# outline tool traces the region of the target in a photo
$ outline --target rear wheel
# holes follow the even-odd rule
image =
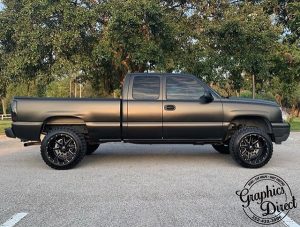
[[[100,144],[87,144],[87,148],[86,155],[90,155],[96,151],[98,149],[99,145]]]
[[[62,170],[73,168],[75,166],[82,160],[86,153],[86,142],[83,135],[77,132],[70,128],[55,128],[48,133],[44,138],[41,145],[41,154],[43,159],[47,165],[55,169]]]
[[[263,166],[268,163],[272,156],[273,151],[273,147],[272,142],[268,134],[267,134],[262,130],[258,128],[250,127],[245,127],[235,132],[230,141],[229,148],[233,159],[237,161],[241,166],[249,168],[258,168]]]
[[[224,154],[228,154],[230,153],[229,149],[229,145],[227,144],[222,144],[220,145],[212,145],[214,149],[218,151],[219,153]]]

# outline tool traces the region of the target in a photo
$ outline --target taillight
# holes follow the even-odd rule
[[[17,101],[15,100],[13,100],[11,104],[11,115],[12,121],[16,121],[17,119]]]

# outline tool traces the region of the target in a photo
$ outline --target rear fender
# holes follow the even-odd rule
[[[69,126],[76,129],[76,131],[80,132],[85,134],[88,133],[85,121],[80,118],[76,117],[72,117],[62,116],[60,117],[51,117],[45,120],[43,126],[42,132],[46,133],[50,130],[55,127],[68,126]]]

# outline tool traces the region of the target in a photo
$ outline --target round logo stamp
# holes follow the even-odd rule
[[[274,174],[267,173],[263,173],[255,176],[252,178],[245,184],[243,189],[236,191],[236,193],[242,203],[242,207],[245,213],[249,218],[255,222],[260,224],[267,225],[273,224],[280,221],[288,214],[290,210],[296,208],[297,206],[296,200],[288,184],[280,177]]]

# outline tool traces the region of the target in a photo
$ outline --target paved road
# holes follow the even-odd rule
[[[250,178],[259,173],[273,173],[279,175],[288,182],[297,200],[300,200],[300,133],[292,133],[288,141],[282,145],[274,147],[275,151],[273,157],[267,166],[260,169],[246,169],[239,166],[227,155],[222,155],[215,152],[211,146],[175,145],[137,145],[118,143],[103,144],[95,154],[85,158],[77,168],[66,171],[54,171],[44,164],[40,156],[38,146],[24,148],[18,141],[0,138],[0,225],[16,213],[25,212],[29,214],[17,224],[20,226],[145,226],[258,226],[244,214],[239,199],[235,194],[236,190],[241,189]],[[288,216],[300,224],[300,208],[289,211]],[[284,226],[281,222],[276,226]]]

